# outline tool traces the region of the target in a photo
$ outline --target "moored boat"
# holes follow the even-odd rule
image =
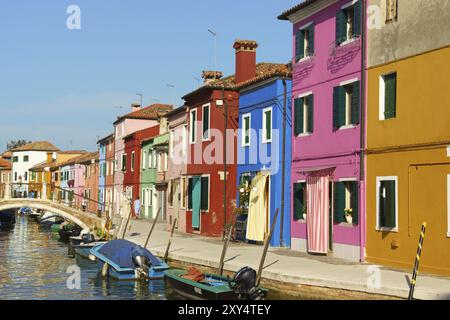
[[[108,276],[117,280],[141,280],[162,279],[165,275],[164,271],[170,268],[166,263],[161,261],[148,250],[127,240],[120,239],[110,241],[106,243],[96,246],[89,251],[96,258],[104,276]]]
[[[70,237],[71,245],[75,253],[76,254],[84,258],[89,259],[91,249],[99,245],[106,243],[106,241],[96,241],[95,237],[92,233],[87,233],[77,237]],[[79,237],[79,241],[77,241],[78,239]],[[73,242],[77,242],[76,244]]]
[[[9,210],[0,211],[0,227],[3,228],[8,228],[12,227],[16,223],[16,219],[15,210],[11,210],[13,209]]]
[[[79,236],[82,230],[82,228],[72,223],[65,224],[63,223],[58,231],[60,237],[60,241],[67,242],[69,242],[71,237],[75,236]]]

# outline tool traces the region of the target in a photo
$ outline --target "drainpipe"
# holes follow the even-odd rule
[[[286,117],[287,95],[287,86],[286,81],[284,78],[282,82],[283,84],[283,111],[282,134],[283,138],[282,145],[282,175],[281,198],[281,209],[280,232],[280,247],[284,247],[283,232],[284,225],[285,203],[285,173],[286,151]]]
[[[362,11],[361,46],[361,98],[360,141],[360,189],[360,206],[361,210],[360,233],[360,261],[364,261],[365,255],[365,228],[366,222],[365,185],[365,137],[365,128],[366,124],[365,120],[366,114],[365,112],[367,103],[366,102],[366,56],[366,30],[367,26],[366,19],[366,1],[362,0]]]

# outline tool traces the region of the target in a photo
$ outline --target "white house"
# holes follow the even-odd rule
[[[57,158],[55,153],[60,150],[50,143],[45,141],[40,141],[38,142],[34,142],[12,150],[12,181],[13,187],[12,189],[14,197],[27,197],[29,192],[28,184],[30,183],[32,179],[30,175],[30,168],[47,160],[48,153],[52,151],[52,158]]]

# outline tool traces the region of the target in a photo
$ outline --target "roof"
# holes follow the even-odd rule
[[[271,78],[277,76],[292,77],[291,69],[288,64],[270,63],[263,62],[256,65],[256,76],[253,78],[243,82],[239,83],[235,83],[235,77],[234,75],[224,78],[212,81],[203,85],[203,86],[188,94],[183,97],[183,99],[187,99],[194,94],[206,89],[210,89],[223,90],[221,89],[236,91],[242,88],[251,84]]]
[[[45,161],[36,165],[31,168],[30,167],[30,171],[41,171],[45,170],[45,168],[54,166],[56,163],[56,161],[49,162]]]
[[[113,123],[115,124],[122,120],[127,119],[131,119],[154,120],[158,120],[160,117],[165,115],[165,114],[173,109],[173,105],[161,104],[155,104],[148,106],[122,116],[118,117],[118,119]]]
[[[97,141],[97,144],[101,144],[102,143],[113,139],[114,138],[114,134],[109,134],[109,135]]]
[[[7,169],[7,170],[12,168],[12,166],[11,162],[0,157],[0,168],[3,169]]]
[[[59,151],[59,149],[49,142],[45,141],[38,141],[16,148],[15,148],[11,150],[12,152],[27,151]]]
[[[304,1],[289,9],[280,14],[278,17],[279,20],[288,20],[289,16],[298,11],[305,8],[310,5],[316,2],[321,1],[319,0],[304,0]]]
[[[58,154],[66,155],[75,154],[84,154],[88,152],[85,150],[69,150],[67,151],[59,151]]]
[[[9,151],[6,151],[0,155],[0,158],[11,158],[12,156],[12,152],[8,150]]]
[[[180,107],[179,107],[175,109],[174,109],[166,114],[165,116],[168,117],[176,115],[182,112],[185,112],[187,107],[185,105]]]
[[[61,167],[73,164],[82,164],[88,162],[92,160],[98,159],[98,151],[94,152],[90,152],[71,159],[59,164],[60,168]]]

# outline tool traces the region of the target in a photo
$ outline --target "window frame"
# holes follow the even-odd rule
[[[207,103],[209,104],[204,104],[202,107],[202,141],[211,141],[211,121],[210,123],[211,115],[211,103]],[[204,126],[205,118],[205,109],[208,108],[208,127],[206,131],[205,130]],[[205,133],[207,133],[207,136],[205,136]]]
[[[385,0],[385,23],[388,23],[392,22],[397,21],[398,17],[398,0]],[[394,9],[394,14],[391,18],[390,13],[390,5],[393,1]]]
[[[398,203],[399,199],[398,188],[399,190],[398,181],[398,176],[377,176],[376,179],[376,231],[399,233],[399,218]],[[379,219],[380,211],[380,199],[379,194],[381,183],[381,182],[385,181],[395,181],[395,222],[396,226],[393,228],[385,227],[381,227]]]
[[[131,156],[131,167],[130,165],[131,172],[134,172],[135,170],[135,151],[132,151]]]
[[[396,71],[392,71],[390,72],[381,74],[379,80],[379,120],[381,121],[385,121],[389,120],[396,119],[398,115],[397,110],[398,84],[398,72]],[[386,109],[386,77],[395,74],[396,76],[396,89],[395,94],[396,92],[395,110],[396,112],[395,117],[388,118],[387,119],[385,115]]]
[[[206,213],[210,211],[211,197],[210,191],[211,189],[211,175],[209,174],[205,174],[200,176],[200,192],[202,195],[202,179],[204,178],[208,178],[208,192],[207,190],[208,198],[208,202],[207,209],[201,209],[202,199],[200,199],[200,212],[202,213]]]
[[[243,126],[241,131],[242,133],[241,142],[241,146],[244,147],[250,147],[251,145],[251,113],[247,113],[242,115],[242,126]],[[249,119],[248,124],[248,141],[246,144],[245,137],[246,139],[245,126],[245,119],[247,118]]]
[[[190,121],[189,140],[190,144],[195,144],[197,141],[197,111],[196,109],[192,109],[189,113],[189,118],[190,116],[189,123]],[[194,114],[195,116],[192,115]]]
[[[264,144],[271,143],[273,139],[273,110],[272,106],[270,107],[264,108],[262,111],[262,129],[263,133],[262,138],[262,143]],[[269,110],[270,112],[270,126],[271,124],[270,133],[270,139],[267,139],[267,129],[269,128],[266,128],[266,114]]]

